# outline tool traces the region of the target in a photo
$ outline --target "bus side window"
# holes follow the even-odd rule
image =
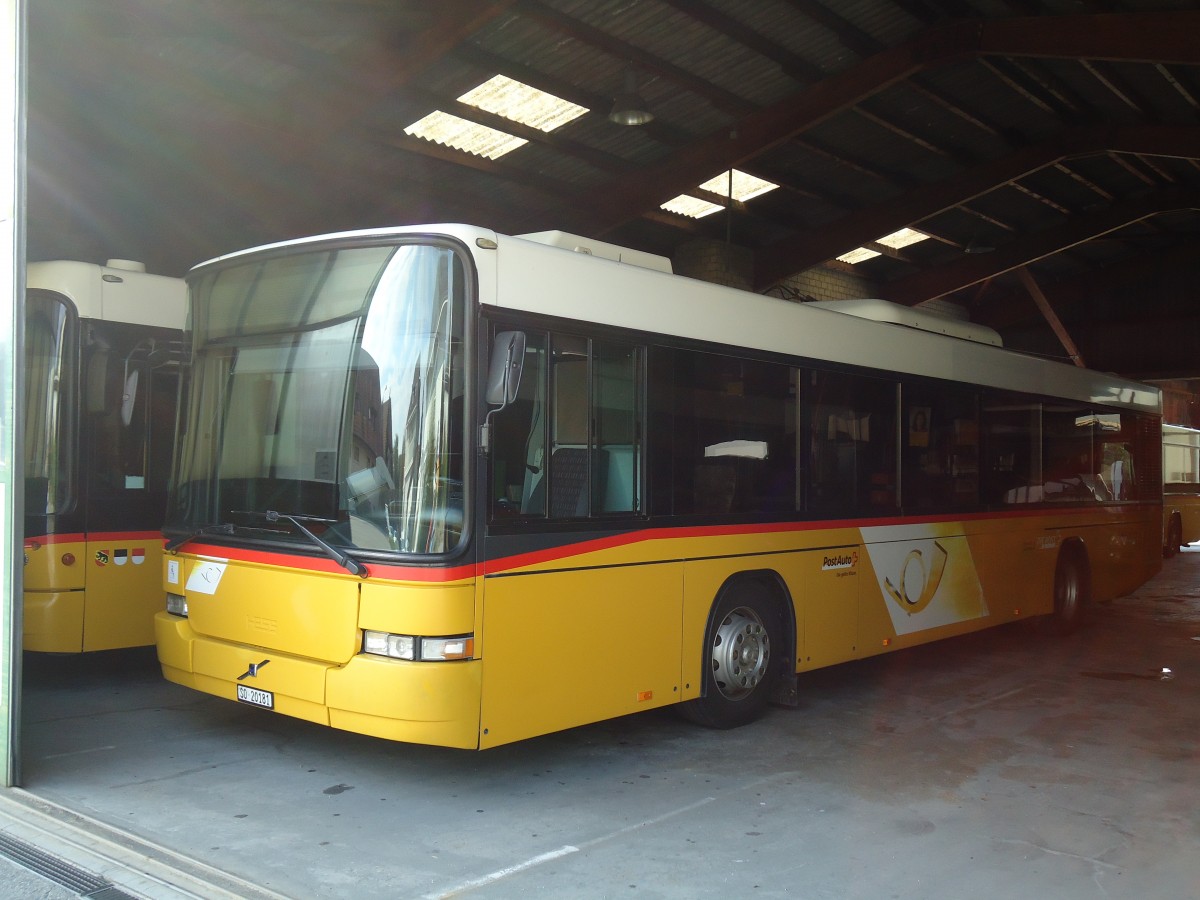
[[[896,482],[897,386],[893,381],[833,372],[812,371],[810,375],[810,433],[809,500],[810,510],[819,514],[838,515],[855,511],[890,512],[896,508]]]
[[[492,519],[545,515],[545,493],[542,483],[545,472],[546,382],[546,334],[527,330],[524,366],[517,398],[494,417],[491,440],[490,500]]]
[[[979,429],[977,393],[972,389],[949,385],[905,384],[903,388],[901,502],[905,510],[940,510],[958,508],[972,508],[978,504],[978,461]]]
[[[730,356],[680,350],[676,352],[670,428],[674,471],[673,512],[678,514],[773,513],[793,511],[799,507],[796,417],[798,386],[795,370],[785,365]]]
[[[526,360],[517,400],[494,417],[490,495],[492,519],[544,517],[570,519],[617,513],[640,513],[644,463],[643,416],[644,348],[567,334],[546,335],[527,331]]]
[[[996,506],[1040,502],[1043,498],[1043,485],[1041,471],[1041,402],[1023,396],[989,389],[984,395],[981,417],[981,440],[985,456],[981,474],[981,499],[985,505]]]
[[[1077,406],[1066,402],[1043,404],[1042,423],[1044,474],[1044,499],[1049,502],[1064,501],[1074,502],[1107,499],[1105,490],[1098,480],[1099,469],[1094,458],[1093,429],[1095,418],[1090,408]]]
[[[628,513],[641,511],[641,476],[643,463],[642,436],[642,349],[633,345],[601,341],[593,341],[592,409],[595,426],[593,454],[592,503],[594,513]]]

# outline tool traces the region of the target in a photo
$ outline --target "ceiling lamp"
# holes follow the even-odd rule
[[[615,97],[613,108],[608,117],[614,123],[633,126],[646,124],[653,120],[654,116],[644,98],[637,92],[636,76],[632,65],[626,70],[624,90]]]

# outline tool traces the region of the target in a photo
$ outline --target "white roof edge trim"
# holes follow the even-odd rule
[[[48,260],[29,262],[26,266],[26,288],[55,292],[67,298],[74,306],[79,318],[182,329],[186,317],[187,295],[185,279],[117,266],[99,264],[75,260]]]
[[[1003,340],[997,331],[989,327],[927,312],[880,299],[863,298],[846,300],[809,302],[804,305],[834,311],[882,322],[900,325],[999,347],[1003,347]]]
[[[513,236],[519,239],[547,245],[570,251],[669,274],[673,274],[671,261],[666,257],[556,230],[523,234]]]
[[[244,256],[319,243],[334,242],[345,240],[369,240],[417,234],[455,238],[468,245],[481,238],[496,241],[497,233],[490,229],[459,223],[431,223],[417,225],[384,227],[318,234],[269,243],[235,251],[197,263],[190,272],[217,263],[223,263]]]

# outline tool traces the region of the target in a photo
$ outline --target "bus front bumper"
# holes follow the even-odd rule
[[[257,698],[269,694],[270,708],[276,712],[344,730],[399,741],[469,749],[478,748],[482,666],[480,660],[417,663],[359,654],[341,666],[246,645],[227,642],[197,634],[187,619],[163,611],[155,616],[156,651],[166,680],[230,700],[239,700],[239,688]]]

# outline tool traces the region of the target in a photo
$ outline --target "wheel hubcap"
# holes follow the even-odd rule
[[[738,700],[752,693],[767,673],[770,657],[769,635],[759,616],[753,610],[743,607],[734,610],[723,619],[716,631],[711,659],[715,684],[723,696],[731,700]]]

